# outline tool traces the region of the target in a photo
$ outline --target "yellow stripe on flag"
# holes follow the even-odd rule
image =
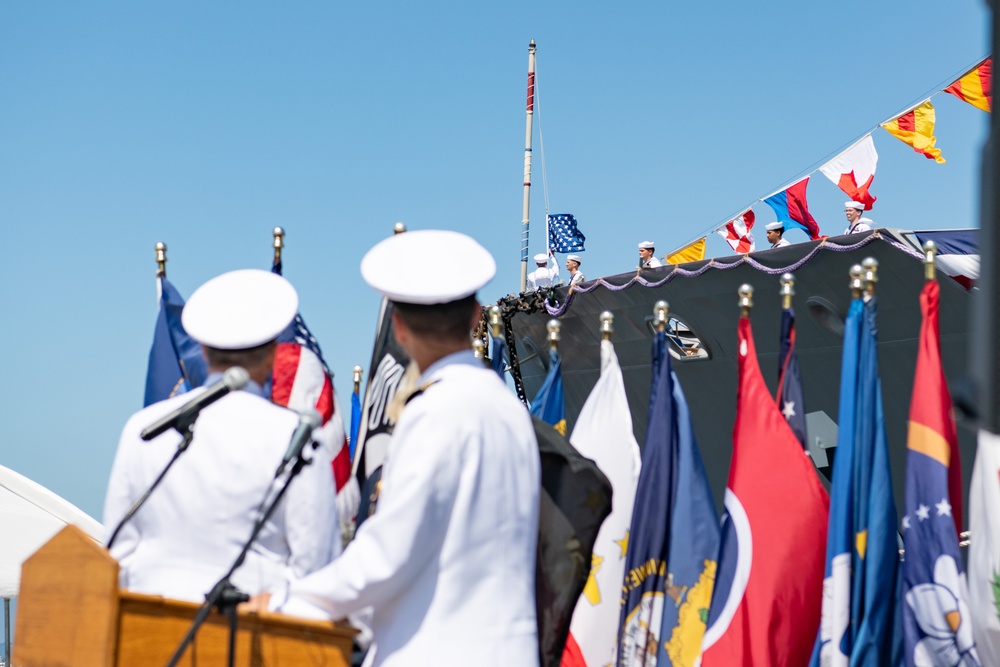
[[[913,148],[917,152],[944,165],[946,161],[942,156],[940,149],[936,148],[936,138],[934,134],[936,114],[933,106],[929,100],[916,108],[881,126],[888,132]]]
[[[944,436],[928,426],[910,420],[907,441],[907,448],[932,458],[948,468],[950,459],[950,447]]]
[[[670,254],[666,258],[666,262],[670,264],[678,264],[703,260],[706,252],[706,236]]]

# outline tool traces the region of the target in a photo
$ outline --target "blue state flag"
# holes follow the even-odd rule
[[[349,454],[353,463],[356,450],[357,440],[359,436],[362,414],[359,391],[355,390],[351,396],[351,427],[349,442]]]
[[[633,667],[654,663],[659,651],[665,592],[667,587],[667,568],[670,528],[676,487],[677,449],[672,444],[678,433],[666,332],[657,332],[653,342],[653,365],[651,396],[660,400],[651,400],[647,432],[628,536],[618,635],[618,667]]]
[[[570,214],[547,215],[547,223],[549,242],[549,249],[554,252],[567,253],[585,251],[586,236],[578,229],[577,222],[574,216]]]
[[[201,351],[201,346],[186,333],[181,322],[181,314],[185,301],[164,275],[159,280],[159,312],[155,326],[153,343],[149,355],[144,401],[145,406],[188,391],[203,384],[207,375],[207,367]]]
[[[782,313],[779,364],[779,408],[801,445],[806,449],[806,436],[807,438],[804,398],[801,377],[795,349],[795,316],[793,308],[785,308]]]
[[[852,300],[845,323],[843,343],[837,441],[830,494],[830,506],[822,606],[822,620],[810,663],[812,667],[823,665],[847,665],[853,646],[850,619],[851,584],[851,558],[854,542],[853,517],[854,489],[854,438],[857,397],[855,390],[857,384],[861,322],[864,312],[864,301],[859,297]]]
[[[506,345],[501,337],[494,336],[492,339],[491,364],[492,369],[497,373],[502,380],[505,380],[505,367]]]
[[[553,426],[561,435],[566,436],[565,406],[561,373],[561,358],[556,348],[550,348],[549,357],[550,361],[548,373],[542,385],[531,404],[530,413],[545,422]]]
[[[672,443],[676,450],[676,479],[668,545],[667,580],[658,648],[657,665],[688,666],[695,664],[700,655],[716,576],[720,539],[720,523],[691,422],[689,409],[681,386],[674,372],[670,370],[677,436]]]
[[[894,627],[898,592],[899,546],[898,530],[899,519],[892,493],[892,479],[889,468],[889,450],[885,436],[885,417],[882,411],[882,384],[878,374],[878,306],[876,297],[872,296],[865,305],[858,355],[857,409],[854,430],[854,552],[851,559],[852,578],[851,591],[851,626],[854,637],[854,646],[851,652],[851,665],[890,665],[900,648],[900,638]]]

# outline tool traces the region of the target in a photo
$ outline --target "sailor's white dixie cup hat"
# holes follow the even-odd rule
[[[582,264],[582,261],[579,255],[575,254],[570,254],[567,256],[567,260],[574,261],[578,263],[578,264]]]
[[[638,244],[638,249],[655,249],[655,244],[651,241],[643,241]]]
[[[768,231],[776,231],[784,228],[784,223],[779,221],[775,221],[777,222],[772,222],[765,225],[765,229]]]
[[[488,283],[496,273],[495,260],[489,252],[472,238],[459,232],[440,230],[420,230],[397,234],[378,243],[364,256],[360,266],[363,279],[373,288],[393,302],[421,305],[444,304],[471,296]],[[463,270],[457,273],[454,268],[454,257],[462,257],[464,261]]]
[[[534,260],[537,264],[541,265],[543,264],[547,264],[548,260],[547,254],[543,253],[538,254],[534,255]]]
[[[298,296],[293,286],[284,278],[269,271],[254,269],[230,271],[206,282],[191,295],[182,312],[182,323],[187,333],[200,343],[209,347],[225,350],[236,350],[256,347],[274,340],[292,321],[298,309]]]
[[[845,202],[845,208],[850,208],[862,211],[864,210],[864,206],[862,203],[854,201]]]

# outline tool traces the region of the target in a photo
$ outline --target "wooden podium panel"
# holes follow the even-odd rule
[[[23,564],[12,665],[23,667],[100,667],[165,665],[189,629],[200,604],[118,590],[118,564],[105,550],[75,526],[67,526]],[[235,664],[241,666],[316,666],[349,667],[353,636],[358,632],[346,625],[267,613],[239,613]],[[179,664],[185,667],[210,667],[228,665],[229,619],[215,612],[209,615]]]

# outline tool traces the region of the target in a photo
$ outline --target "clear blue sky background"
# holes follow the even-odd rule
[[[98,518],[120,426],[142,402],[147,356],[156,315],[154,243],[169,244],[168,276],[185,296],[210,277],[230,269],[270,266],[272,227],[286,228],[285,274],[300,291],[302,313],[323,347],[343,406],[348,406],[352,366],[369,364],[379,298],[359,279],[359,259],[401,219],[412,229],[445,228],[464,231],[480,240],[498,258],[499,274],[481,296],[491,301],[518,288],[527,44],[536,39],[540,114],[536,118],[531,253],[544,250],[543,160],[551,213],[572,212],[589,238],[582,268],[589,278],[633,269],[638,240],[654,240],[661,254],[725,222],[727,217],[816,167],[883,121],[940,88],[988,53],[988,15],[983,1],[841,2],[536,2],[474,3],[194,2],[5,2],[0,9],[0,237],[3,251],[0,341],[6,354],[0,394],[0,462],[50,488]],[[980,152],[988,115],[948,95],[938,95],[938,139],[948,164],[936,165],[879,129],[874,218],[879,225],[922,228],[977,226]],[[824,233],[842,232],[844,195],[818,172],[809,185],[809,204]],[[713,236],[709,254],[725,255],[729,247]],[[775,218],[762,203],[755,208],[760,225]]]

